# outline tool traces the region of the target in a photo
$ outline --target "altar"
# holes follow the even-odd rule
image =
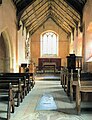
[[[54,62],[44,62],[43,65],[43,70],[44,74],[46,72],[44,71],[51,70],[55,73],[56,67],[56,63]]]
[[[55,74],[56,70],[59,71],[61,70],[61,58],[38,58],[38,64],[39,70],[43,70],[43,72],[48,71],[46,70],[50,71],[51,69]]]

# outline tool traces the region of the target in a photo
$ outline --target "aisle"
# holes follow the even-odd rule
[[[60,74],[52,74],[48,73],[50,74],[47,73],[45,74],[38,74],[35,76],[36,80],[47,80],[45,81],[50,80],[56,80],[56,81],[60,80]]]
[[[65,92],[63,90],[60,84],[60,81],[53,81],[55,80],[51,81],[52,80],[48,81],[41,81],[43,80],[39,81],[37,79],[35,86],[25,98],[23,102],[21,103],[20,107],[19,107],[15,109],[15,113],[13,114],[12,115],[10,120],[91,120],[92,116],[92,112],[88,111],[88,112],[83,111],[81,115],[82,116],[77,116],[76,113],[75,107],[75,103],[70,103],[70,101],[67,96]],[[44,94],[50,94],[53,98],[55,102],[56,105],[56,109],[45,110],[41,110],[37,109],[37,104],[38,106],[39,102]]]

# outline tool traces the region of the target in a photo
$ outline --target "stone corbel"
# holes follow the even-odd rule
[[[80,24],[79,28],[80,32],[83,32],[83,16],[81,16]]]
[[[72,32],[73,40],[74,42],[74,28],[72,28]]]
[[[76,36],[78,36],[78,22],[76,22]]]
[[[83,32],[83,26],[82,23],[79,27],[80,32]]]

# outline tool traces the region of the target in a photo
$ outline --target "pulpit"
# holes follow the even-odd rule
[[[75,56],[75,54],[69,54],[71,55],[67,56],[67,67],[70,72],[72,70],[70,69],[75,69],[79,68],[82,69],[82,56]]]

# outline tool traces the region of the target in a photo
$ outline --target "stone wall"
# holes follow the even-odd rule
[[[0,72],[4,72],[5,70],[5,64],[6,52],[5,45],[2,35],[0,38]]]
[[[5,59],[7,59],[6,64],[7,62],[9,66],[9,70],[8,72],[16,71],[16,67],[17,63],[16,58],[16,50],[17,42],[16,44],[17,35],[16,20],[16,11],[14,6],[12,2],[10,1],[12,0],[3,0],[1,5],[0,6],[0,36],[2,33],[4,40],[4,41],[7,46],[6,45],[8,52],[6,50],[6,54],[7,58]],[[3,67],[1,66],[0,66],[1,69]]]

